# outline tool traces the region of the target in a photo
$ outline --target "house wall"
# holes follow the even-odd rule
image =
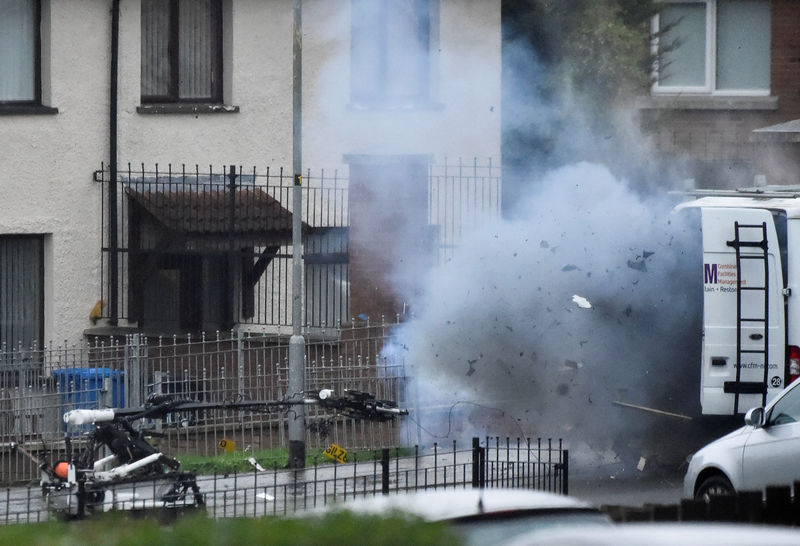
[[[772,0],[770,97],[653,96],[640,111],[643,129],[652,136],[656,148],[677,161],[684,162],[687,170],[693,174],[699,187],[718,187],[731,188],[744,185],[752,185],[756,174],[765,174],[769,183],[800,183],[793,166],[797,163],[798,148],[753,141],[752,130],[800,117],[800,29],[797,24],[800,19],[800,0]]]
[[[28,115],[0,116],[0,234],[45,234],[45,339],[77,341],[83,329],[89,325],[89,312],[100,296],[100,185],[92,181],[92,173],[108,155],[108,69],[109,1],[102,0],[61,1],[43,2],[43,32],[50,44],[49,53],[43,48],[43,64],[50,69],[44,76],[48,89],[42,102],[59,109],[56,115]]]
[[[51,115],[0,115],[0,188],[0,234],[46,234],[45,339],[77,341],[90,325],[89,312],[101,295],[101,185],[93,181],[93,173],[109,160],[110,0],[43,0],[42,44],[43,104],[59,109]],[[350,0],[304,0],[303,21],[303,162],[306,169],[344,169],[346,154],[428,154],[435,162],[447,157],[499,158],[500,154],[500,65],[501,43],[499,0],[440,0],[439,44],[434,67],[434,105],[421,111],[374,111],[354,109],[349,100],[349,55]],[[226,0],[224,23],[224,103],[239,108],[237,113],[147,114],[136,111],[140,104],[140,0],[120,0],[118,131],[118,159],[121,170],[130,162],[134,167],[214,165],[219,171],[227,165],[292,167],[292,0]]]
[[[360,109],[350,101],[349,29],[351,16],[349,0],[305,0],[304,21],[304,60],[303,81],[305,89],[303,110],[304,164],[329,166],[342,164],[342,154],[431,154],[440,160],[443,156],[456,157],[468,153],[480,158],[500,158],[500,82],[501,44],[499,2],[474,0],[441,1],[438,49],[433,53],[432,103],[425,109],[388,109],[380,111]]]
[[[772,17],[771,76],[772,93],[779,97],[779,108],[776,123],[784,120],[800,118],[800,24],[800,1],[794,0],[772,0]]]

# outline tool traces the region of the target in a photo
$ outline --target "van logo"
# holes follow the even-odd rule
[[[718,273],[717,264],[704,264],[704,284],[718,284]]]

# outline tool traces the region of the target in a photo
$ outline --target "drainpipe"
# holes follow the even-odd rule
[[[117,181],[117,120],[118,84],[119,23],[119,12],[120,0],[112,0],[111,14],[110,89],[109,133],[110,175],[108,199],[109,264],[109,321],[112,326],[116,326],[118,321],[118,289],[119,285],[118,270],[118,240]]]

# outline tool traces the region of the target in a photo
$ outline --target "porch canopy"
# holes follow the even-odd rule
[[[182,189],[127,187],[126,192],[133,202],[153,220],[172,235],[182,238],[188,249],[223,249],[228,243],[234,248],[258,246],[272,247],[290,244],[292,239],[292,212],[281,205],[279,201],[260,188],[251,186],[237,187],[234,192],[220,185],[195,189]],[[133,224],[139,224],[140,236],[145,235],[141,216],[132,211],[132,217],[138,217]],[[152,246],[140,240],[144,249]],[[304,222],[303,227],[304,233],[308,227]]]

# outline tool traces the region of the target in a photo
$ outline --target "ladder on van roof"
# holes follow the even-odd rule
[[[762,394],[762,406],[766,404],[769,358],[769,283],[767,229],[766,223],[756,224],[740,224],[737,220],[734,224],[735,237],[732,241],[727,241],[727,245],[735,248],[737,275],[737,347],[736,380],[725,382],[723,388],[725,393],[734,393],[734,414],[739,413],[739,395],[744,394]],[[742,357],[747,354],[762,355],[764,374],[763,381],[741,381],[741,373]],[[763,286],[748,286],[742,284],[742,263],[742,261],[763,261],[764,281]],[[764,297],[763,315],[742,317],[742,294],[749,291],[762,292]],[[751,335],[751,340],[764,342],[762,348],[742,349],[742,325],[754,323],[763,325],[763,336],[759,339]],[[743,254],[742,248],[755,249],[760,249],[761,253]],[[746,235],[744,241],[742,235]]]

